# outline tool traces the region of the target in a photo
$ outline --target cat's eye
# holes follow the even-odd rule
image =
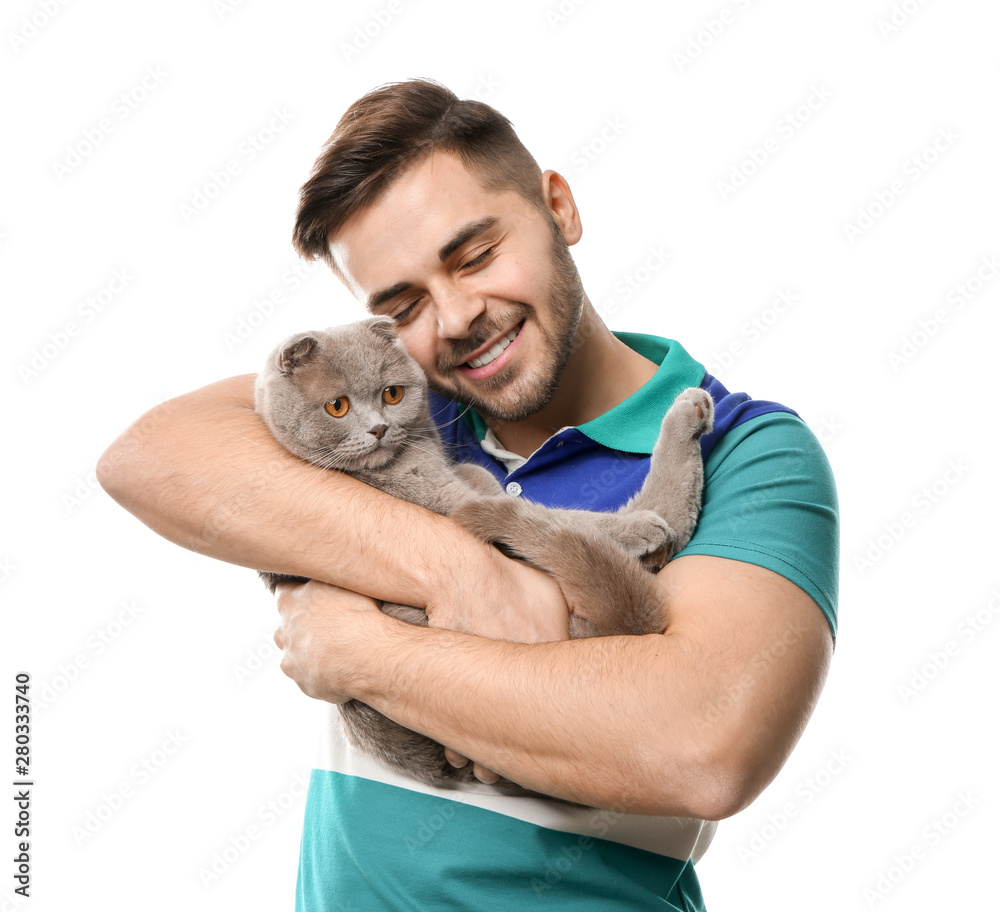
[[[402,386],[392,385],[384,389],[382,396],[384,402],[390,405],[394,405],[400,402],[403,397],[404,387]]]
[[[339,397],[326,403],[324,407],[328,414],[336,418],[344,417],[348,412],[350,408],[350,404],[347,397]]]

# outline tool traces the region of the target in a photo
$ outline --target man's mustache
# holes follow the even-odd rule
[[[483,318],[483,322],[474,324],[468,336],[459,340],[452,340],[451,351],[437,358],[436,365],[438,372],[442,374],[453,370],[468,361],[471,355],[492,339],[506,332],[523,321],[529,309],[526,304],[517,312],[510,312],[499,317],[494,316]]]

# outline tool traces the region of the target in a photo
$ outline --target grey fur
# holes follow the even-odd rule
[[[388,493],[452,518],[485,542],[554,576],[571,610],[570,637],[663,632],[667,624],[653,576],[690,539],[700,508],[703,470],[699,437],[712,428],[712,397],[697,387],[682,391],[665,416],[643,489],[616,513],[550,509],[507,494],[488,470],[470,464],[451,465],[429,414],[424,374],[396,339],[391,319],[376,318],[322,331],[296,334],[283,342],[270,356],[256,383],[256,409],[279,442],[297,456],[319,466],[339,470]],[[396,769],[437,785],[473,780],[471,764],[458,770],[447,763],[442,745],[404,728],[361,702],[339,704],[347,735],[356,746]],[[426,613],[412,607],[384,603],[383,612],[406,622],[427,626]],[[324,405],[347,398],[350,408],[343,417],[332,417]],[[272,592],[280,579],[300,579],[264,571],[259,573]],[[527,794],[521,787],[502,778],[495,786],[508,794]],[[404,389],[399,403],[389,405],[382,396],[391,387]]]

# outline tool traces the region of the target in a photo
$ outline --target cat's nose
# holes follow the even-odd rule
[[[381,440],[383,438],[388,426],[383,424],[372,427],[369,431],[369,433],[375,436],[377,440]]]

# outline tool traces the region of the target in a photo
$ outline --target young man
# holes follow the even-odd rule
[[[298,888],[299,909],[700,909],[702,900],[694,867],[719,821],[748,805],[779,771],[812,712],[832,655],[837,593],[837,507],[830,469],[814,436],[790,409],[729,392],[674,341],[608,331],[587,298],[567,248],[581,238],[580,215],[564,178],[540,170],[501,115],[479,102],[464,102],[434,83],[411,81],[370,92],[346,113],[302,191],[294,241],[300,254],[323,258],[373,313],[391,315],[403,343],[429,376],[442,433],[458,458],[486,465],[510,493],[555,506],[615,510],[641,486],[662,417],[680,391],[700,384],[716,401],[716,429],[703,442],[706,464],[704,508],[692,542],[656,576],[670,622],[664,635],[567,640],[567,607],[551,579],[482,545],[449,521],[336,473],[317,470],[284,453],[253,412],[252,377],[233,378],[163,405],[138,436],[127,433],[103,456],[98,475],[111,494],[157,531],[182,545],[234,563],[310,577],[316,582],[283,588],[279,598],[282,667],[308,695],[333,703],[355,697],[447,746],[452,763],[473,762],[481,784],[438,790],[387,770],[344,743],[333,705],[309,791]],[[375,597],[426,608],[431,627],[412,627],[382,615]],[[499,774],[554,799],[504,797],[488,786]]]

